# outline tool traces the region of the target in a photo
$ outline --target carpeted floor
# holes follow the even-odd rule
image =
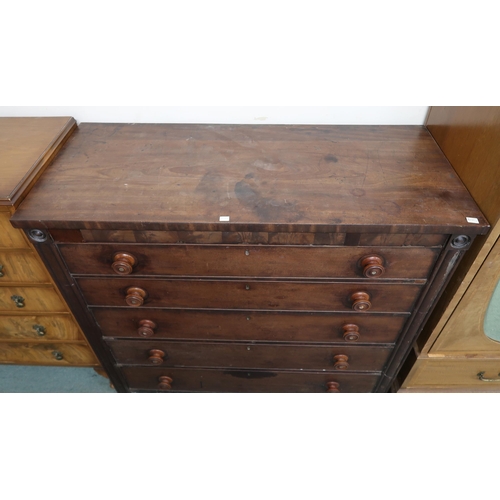
[[[108,379],[95,372],[93,368],[57,367],[24,366],[12,365],[0,365],[0,393],[117,393],[114,389],[110,387],[110,383]]]

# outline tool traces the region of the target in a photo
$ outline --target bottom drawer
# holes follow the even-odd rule
[[[99,366],[97,359],[89,347],[83,344],[57,343],[48,343],[0,342],[0,364],[36,365],[69,366]]]
[[[355,393],[363,393],[372,392],[378,380],[378,375],[287,372],[237,370],[192,370],[169,368],[146,368],[126,367],[121,370],[125,376],[132,391],[165,392],[185,391],[196,392],[226,392],[243,393],[247,392],[266,393],[304,392],[311,393],[325,393],[332,389],[336,392]],[[166,376],[170,379],[160,379]]]
[[[415,392],[425,391],[446,392],[500,392],[500,359],[451,359],[420,359],[416,361],[410,373],[402,385],[400,392],[410,391]],[[483,378],[496,380],[494,381],[485,381],[480,379],[478,373],[484,372]]]

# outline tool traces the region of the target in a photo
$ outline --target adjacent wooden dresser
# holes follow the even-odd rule
[[[500,344],[486,336],[484,328],[485,317],[494,291],[500,281],[500,107],[432,107],[427,120],[427,127],[492,225],[492,229],[487,236],[478,237],[461,263],[427,324],[415,348],[418,355],[416,361],[409,358],[405,368],[408,375],[402,382],[400,392],[500,392]]]
[[[277,126],[82,124],[12,219],[13,226],[24,229],[58,283],[118,391],[341,392],[387,392],[441,291],[475,236],[489,230],[485,219],[425,127],[409,126]]]
[[[99,366],[99,363],[40,259],[23,232],[11,226],[9,219],[75,128],[76,124],[73,118],[0,118],[0,363],[13,364]]]

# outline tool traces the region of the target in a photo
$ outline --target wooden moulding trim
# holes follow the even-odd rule
[[[442,253],[432,273],[427,286],[423,290],[417,301],[414,314],[409,320],[407,325],[403,331],[401,339],[389,360],[385,370],[382,375],[375,392],[387,392],[397,374],[398,368],[402,366],[411,349],[414,342],[417,338],[424,326],[426,320],[433,310],[433,305],[435,305],[439,299],[457,267],[466,250],[451,249],[449,245]]]
[[[233,232],[279,232],[354,233],[443,234],[461,234],[470,235],[487,234],[490,228],[486,221],[479,224],[469,224],[461,226],[431,226],[409,225],[341,225],[273,224],[245,223],[229,223],[225,224],[201,222],[190,223],[178,222],[163,222],[101,221],[70,221],[58,220],[54,221],[32,220],[22,220],[22,214],[16,213],[10,221],[15,228],[27,229],[36,228],[40,229],[89,230],[115,230],[154,231],[210,231]]]
[[[67,141],[77,126],[75,119],[68,116],[68,120],[59,133],[47,147],[37,160],[19,182],[7,198],[0,199],[0,205],[7,205],[17,208],[29,192],[35,183],[47,167]]]

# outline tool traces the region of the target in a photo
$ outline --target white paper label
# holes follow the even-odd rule
[[[479,224],[479,220],[477,218],[471,217],[466,217],[467,222],[470,223],[475,224]]]
[[[222,222],[229,222],[230,220],[230,216],[219,216],[219,221]]]

